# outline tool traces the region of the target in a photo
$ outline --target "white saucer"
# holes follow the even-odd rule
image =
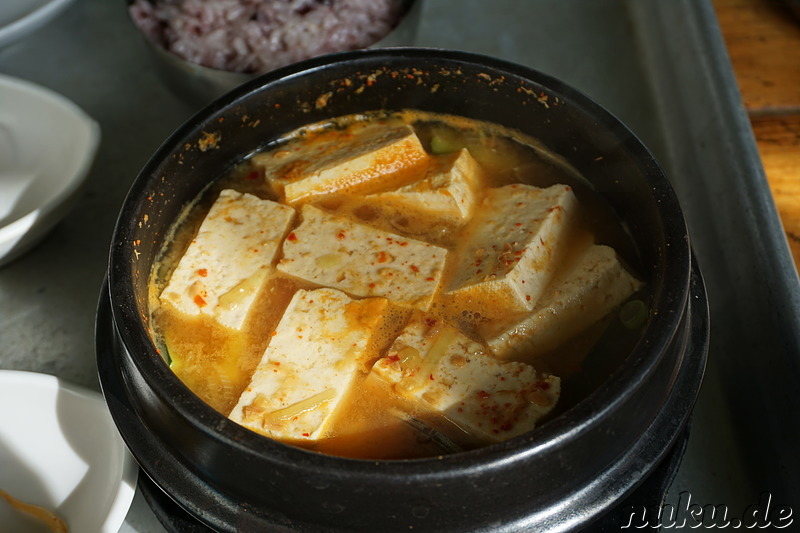
[[[51,375],[20,371],[0,370],[0,488],[18,500],[43,507],[63,520],[71,533],[116,533],[124,521],[135,492],[138,468],[118,433],[102,396],[95,392],[68,384]],[[0,530],[18,533],[46,532],[50,530],[40,522],[25,515],[0,499]]]

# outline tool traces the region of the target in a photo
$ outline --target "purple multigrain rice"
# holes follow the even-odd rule
[[[150,40],[186,60],[209,67],[238,72],[264,72],[286,64],[322,54],[366,47],[381,39],[393,28],[403,14],[404,0],[135,0],[130,7],[131,17]]]

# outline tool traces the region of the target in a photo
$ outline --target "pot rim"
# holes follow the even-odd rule
[[[126,348],[133,347],[137,352],[131,358],[155,392],[185,419],[225,444],[250,454],[267,455],[276,462],[325,470],[338,470],[341,476],[462,476],[471,471],[522,459],[545,449],[579,437],[618,405],[626,401],[656,368],[686,310],[691,266],[689,237],[676,195],[667,177],[652,155],[634,133],[610,112],[581,92],[548,75],[534,69],[489,56],[469,52],[417,47],[346,51],[318,57],[272,71],[235,89],[198,112],[170,135],[141,170],[124,201],[113,235],[109,259],[109,294],[114,322]],[[200,125],[253,93],[265,92],[279,82],[298,77],[313,76],[315,71],[344,62],[363,62],[412,61],[416,58],[478,67],[521,78],[543,87],[591,116],[613,134],[640,164],[658,202],[660,219],[667,229],[658,278],[653,292],[652,309],[663,311],[652,315],[636,346],[606,381],[569,410],[530,432],[503,442],[468,451],[435,457],[397,460],[365,460],[326,455],[269,439],[231,421],[194,395],[164,363],[143,323],[143,316],[133,291],[133,277],[140,275],[131,259],[135,252],[131,239],[124,238],[134,228],[137,208],[153,183],[160,179],[157,168]]]

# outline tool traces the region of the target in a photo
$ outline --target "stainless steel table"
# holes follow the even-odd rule
[[[710,3],[698,0],[426,0],[416,45],[462,49],[501,57],[547,72],[586,92],[628,124],[654,152],[671,177],[687,215],[693,245],[707,282],[711,309],[712,338],[707,375],[694,416],[688,449],[667,501],[677,505],[680,492],[690,492],[693,503],[726,505],[735,516],[770,491],[774,502],[800,506],[798,417],[800,401],[794,391],[799,383],[800,285],[776,214]],[[169,92],[156,77],[140,38],[128,23],[123,1],[78,0],[56,21],[0,51],[0,71],[54,89],[75,101],[101,124],[103,137],[98,156],[78,205],[37,249],[0,270],[0,368],[44,372],[98,390],[93,339],[95,308],[105,270],[109,241],[119,206],[138,171],[163,139],[196,110]],[[138,492],[121,532],[164,532]]]

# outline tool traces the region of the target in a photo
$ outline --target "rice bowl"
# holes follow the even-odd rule
[[[132,20],[151,42],[186,60],[206,67],[234,72],[251,73],[262,73],[287,64],[323,54],[367,47],[379,40],[391,31],[407,11],[408,3],[404,0],[340,0],[335,3],[329,0],[292,0],[288,2],[276,2],[260,0],[134,0],[129,7]]]

